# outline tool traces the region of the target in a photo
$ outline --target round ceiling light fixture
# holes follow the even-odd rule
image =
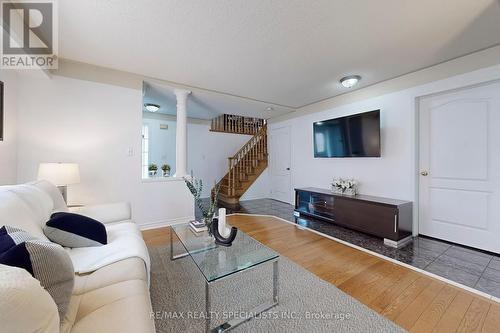
[[[273,111],[274,109],[274,108],[269,106],[269,107],[266,108],[266,111]]]
[[[146,110],[150,112],[156,112],[160,109],[160,105],[149,103],[145,103],[147,104],[144,104]]]
[[[351,88],[357,84],[361,80],[361,76],[357,75],[350,75],[352,76],[347,76],[340,79],[340,83],[343,84],[341,85],[347,88]]]

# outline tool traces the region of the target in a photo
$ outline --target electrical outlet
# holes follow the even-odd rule
[[[127,153],[127,154],[129,157],[133,157],[134,155],[134,151],[133,147],[129,147]]]

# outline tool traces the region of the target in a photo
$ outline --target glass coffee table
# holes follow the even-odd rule
[[[273,293],[271,301],[267,302],[249,310],[254,316],[263,312],[277,305],[278,303],[278,266],[279,254],[260,243],[240,230],[239,229],[235,240],[230,247],[219,246],[214,243],[214,239],[205,232],[195,234],[190,228],[188,223],[171,226],[173,231],[170,234],[170,240],[171,260],[175,260],[183,257],[190,256],[204,277],[205,283],[206,328],[207,332],[225,332],[251,319],[253,317],[243,318],[235,318],[230,320],[225,323],[214,328],[210,328],[210,311],[211,307],[210,292],[210,287],[215,283],[235,274],[241,274],[263,264],[268,263],[273,265]],[[174,236],[179,239],[182,246],[182,253],[174,253]]]

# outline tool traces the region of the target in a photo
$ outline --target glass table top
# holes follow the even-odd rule
[[[239,230],[235,239],[230,247],[215,245],[214,238],[209,236],[207,232],[196,233],[191,230],[188,223],[171,226],[173,230],[185,249],[209,283],[221,278],[274,259],[279,257],[278,253],[265,246],[256,240]]]

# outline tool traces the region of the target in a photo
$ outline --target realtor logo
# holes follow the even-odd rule
[[[1,6],[2,28],[1,58],[0,67],[4,68],[19,69],[53,69],[57,68],[57,14],[55,2],[50,0],[40,1],[2,1]]]

